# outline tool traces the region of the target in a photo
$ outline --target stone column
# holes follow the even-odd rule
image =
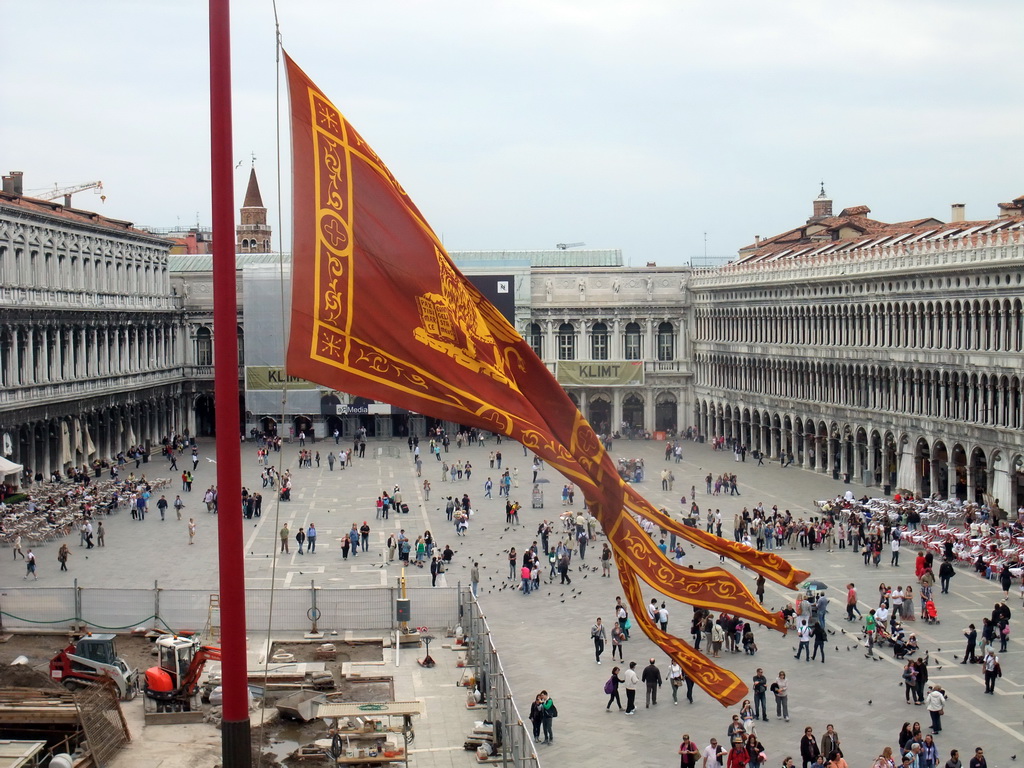
[[[32,330],[28,330],[26,335],[27,341],[27,358],[26,369],[27,375],[23,383],[26,385],[32,385],[38,382],[40,377],[37,368],[35,353],[35,332]]]
[[[20,348],[19,335],[15,326],[7,326],[8,351],[9,353],[7,362],[8,370],[8,386],[19,386],[21,381],[20,376]]]
[[[37,361],[38,366],[36,383],[46,383],[53,380],[51,364],[50,349],[52,329],[48,326],[44,326],[39,330],[40,346],[40,355]]]

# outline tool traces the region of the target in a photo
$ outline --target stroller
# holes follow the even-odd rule
[[[935,624],[939,624],[940,622],[937,617],[937,610],[934,602],[930,597],[925,603],[922,613],[922,618],[926,623]]]

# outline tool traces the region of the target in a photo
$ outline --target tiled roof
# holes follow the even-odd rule
[[[901,245],[905,246],[932,241],[951,241],[974,235],[984,235],[1005,230],[1024,228],[1024,218],[1017,216],[984,221],[965,221],[945,223],[932,218],[889,224],[870,220],[872,229],[857,236],[841,239],[828,236],[818,239],[817,235],[801,238],[792,236],[785,240],[777,236],[740,252],[740,257],[733,264],[767,263],[870,248]],[[802,230],[791,230],[783,235],[791,235]],[[838,226],[832,225],[829,229],[838,232]],[[834,220],[828,219],[823,224]]]
[[[1010,203],[1002,203],[998,206],[1004,213],[1000,218],[986,221],[962,221],[946,223],[934,218],[926,218],[890,223],[868,218],[869,208],[862,205],[845,208],[839,215],[817,219],[811,218],[805,224],[741,248],[735,264],[769,263],[861,249],[940,240],[954,240],[976,234],[983,235],[1003,230],[1024,228],[1024,195]]]
[[[66,207],[61,203],[43,200],[0,191],[0,206],[62,220],[68,222],[103,228],[147,238],[156,241],[167,241],[150,233],[135,228],[132,222],[109,218],[91,211]]]

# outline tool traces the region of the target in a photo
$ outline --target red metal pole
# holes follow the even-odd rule
[[[230,0],[210,0],[210,72],[212,219],[214,238],[213,274],[214,316],[214,361],[217,450],[217,475],[223,704],[222,753],[224,768],[248,768],[251,764],[251,741],[248,706],[244,564],[242,538],[240,435],[235,245],[230,42]]]

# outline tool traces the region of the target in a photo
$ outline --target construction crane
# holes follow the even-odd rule
[[[584,242],[576,242],[574,243],[560,243],[556,244],[556,248],[560,250],[566,250],[572,248],[576,248],[581,247],[587,244]]]
[[[98,194],[103,190],[103,185],[101,181],[94,181],[75,185],[60,187],[55,183],[53,188],[46,188],[38,190],[30,190],[26,195],[38,199],[51,201],[63,197],[65,207],[71,207],[72,195],[76,193],[92,189],[97,190],[96,194]],[[100,196],[101,202],[105,202],[106,196],[101,194]]]

